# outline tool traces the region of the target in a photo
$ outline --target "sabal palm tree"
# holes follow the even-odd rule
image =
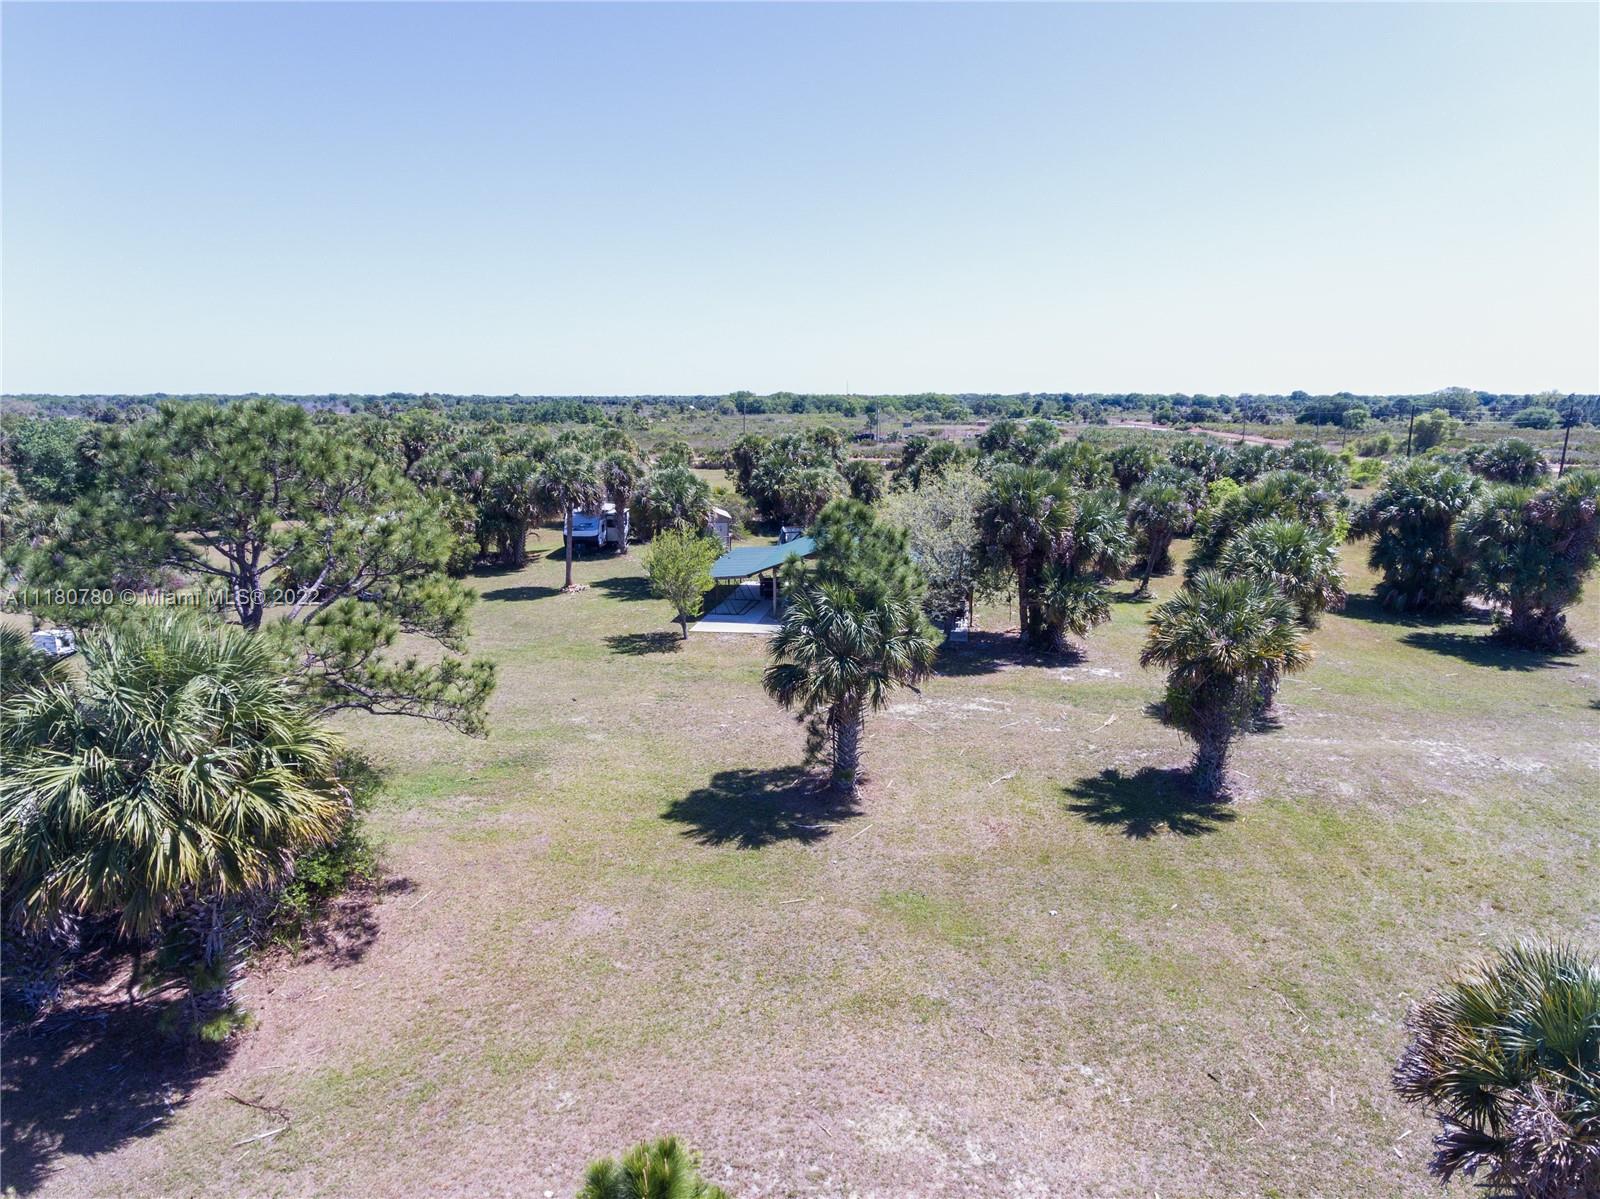
[[[651,1143],[640,1144],[627,1151],[621,1159],[603,1159],[590,1165],[576,1199],[730,1199],[725,1191],[701,1180],[696,1156],[674,1137],[665,1137]]]
[[[63,662],[35,648],[28,633],[14,626],[2,626],[0,630],[0,698],[7,698],[61,678],[65,673]],[[0,721],[5,718],[5,712],[0,710]]]
[[[704,528],[710,516],[712,506],[710,485],[686,466],[669,466],[657,467],[648,477],[640,495],[640,507],[644,533],[651,536],[668,528],[696,532]]]
[[[895,688],[915,684],[931,670],[936,644],[919,606],[901,595],[889,594],[868,608],[843,587],[809,582],[796,586],[779,632],[773,637],[763,686],[781,705],[809,722],[812,752],[828,751],[833,785],[848,795],[855,794],[859,777],[860,739],[867,712],[882,708]]]
[[[1226,794],[1227,787],[1227,757],[1233,738],[1252,714],[1264,681],[1305,668],[1312,658],[1292,605],[1274,586],[1251,576],[1231,578],[1216,571],[1203,571],[1151,613],[1148,639],[1141,653],[1141,666],[1161,665],[1169,669],[1164,719],[1197,742],[1191,773],[1198,793],[1210,799]]]
[[[1376,591],[1383,605],[1407,611],[1441,612],[1459,609],[1467,593],[1467,565],[1454,538],[1454,524],[1476,499],[1481,484],[1471,474],[1447,463],[1419,458],[1389,471],[1375,495],[1351,522],[1351,536],[1370,536],[1369,565],[1384,576]]]
[[[1188,526],[1194,515],[1194,509],[1187,493],[1175,483],[1161,479],[1152,479],[1138,486],[1132,495],[1128,510],[1128,521],[1138,534],[1143,550],[1143,574],[1136,594],[1141,595],[1148,593],[1151,574],[1169,569],[1171,543],[1178,532]]]
[[[1299,520],[1315,527],[1332,529],[1336,525],[1340,488],[1332,483],[1295,470],[1275,470],[1204,505],[1197,518],[1192,546],[1186,569],[1189,574],[1215,567],[1228,542],[1241,530],[1256,521],[1275,518]]]
[[[1577,469],[1542,489],[1494,487],[1462,517],[1456,535],[1457,549],[1466,564],[1470,586],[1497,608],[1499,635],[1525,648],[1556,651],[1573,648],[1573,639],[1567,629],[1565,610],[1580,597],[1584,581],[1600,557],[1600,472]]]
[[[1224,549],[1219,565],[1221,573],[1232,576],[1250,574],[1271,583],[1295,605],[1301,624],[1314,629],[1324,611],[1341,609],[1347,599],[1337,544],[1331,531],[1319,529],[1297,520],[1271,519],[1252,523],[1233,537]]]
[[[1006,464],[996,469],[978,515],[981,544],[1002,557],[1016,574],[1020,633],[1025,641],[1038,634],[1039,622],[1035,618],[1033,565],[1053,556],[1066,533],[1073,510],[1066,488],[1051,473],[1037,468]]]
[[[1392,1078],[1401,1099],[1433,1113],[1441,1124],[1429,1170],[1444,1182],[1462,1172],[1499,1194],[1521,1199],[1587,1199],[1600,1193],[1600,962],[1561,945],[1524,944],[1472,964],[1461,976],[1427,995],[1406,1017],[1410,1038]]]
[[[630,527],[630,506],[646,478],[646,468],[637,455],[624,448],[618,448],[607,453],[600,463],[601,480],[610,502],[615,505],[618,536],[618,552],[627,555]]]
[[[16,911],[24,922],[42,926],[64,915],[114,917],[122,934],[139,946],[175,917],[189,923],[201,949],[191,995],[195,1013],[210,1016],[230,1006],[236,950],[230,938],[229,904],[282,880],[297,852],[333,838],[349,816],[349,799],[335,771],[339,739],[318,726],[300,701],[267,640],[187,614],[166,613],[126,622],[85,642],[83,681],[62,677],[12,699],[0,735],[8,770],[0,781],[0,859]]]
[[[526,565],[528,533],[533,524],[545,516],[549,508],[549,501],[544,490],[543,462],[537,458],[521,454],[497,460],[489,467],[485,487],[485,525],[491,527],[500,543],[502,564],[518,569]],[[471,468],[481,469],[481,462],[469,460]]]
[[[1083,639],[1093,627],[1110,621],[1111,611],[1105,588],[1098,579],[1073,577],[1061,564],[1049,564],[1041,571],[1038,594],[1040,607],[1046,626],[1050,631],[1056,651],[1066,649],[1068,637]]]
[[[1119,577],[1132,555],[1133,544],[1120,494],[1108,489],[1069,493],[1072,504],[1064,535],[1059,541],[1054,559],[1070,578],[1103,580]]]
[[[541,465],[539,475],[539,491],[551,511],[562,513],[565,548],[565,573],[564,590],[570,591],[573,587],[572,515],[575,511],[584,508],[598,508],[604,500],[605,490],[595,463],[580,450],[567,446],[555,450]]]

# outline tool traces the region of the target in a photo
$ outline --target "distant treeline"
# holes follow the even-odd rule
[[[826,413],[860,418],[877,413],[937,421],[1043,416],[1091,421],[1145,414],[1163,422],[1233,420],[1267,423],[1341,424],[1348,409],[1356,408],[1379,420],[1442,408],[1461,420],[1509,419],[1526,409],[1546,410],[1587,423],[1600,422],[1600,395],[1553,392],[1506,394],[1448,387],[1426,394],[1364,395],[1346,392],[1320,396],[1307,393],[1234,395],[1127,393],[936,393],[856,395],[778,392],[762,396],[747,391],[713,395],[563,396],[467,395],[432,393],[279,395],[312,410],[379,413],[419,408],[448,411],[457,417],[537,424],[594,423],[649,411],[713,411],[727,415]],[[6,394],[4,401],[14,412],[25,405],[42,414],[125,419],[168,399],[233,401],[263,397],[258,393],[234,395],[152,393],[140,395]]]

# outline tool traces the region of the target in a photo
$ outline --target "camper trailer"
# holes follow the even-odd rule
[[[615,504],[608,502],[602,505],[598,512],[574,512],[571,521],[571,536],[574,549],[589,548],[597,550],[603,547],[618,547],[625,541],[628,534],[628,517],[625,510],[619,517]]]
[[[59,658],[70,656],[76,652],[75,634],[70,630],[61,628],[50,628],[33,631],[31,638],[34,648],[51,657]]]

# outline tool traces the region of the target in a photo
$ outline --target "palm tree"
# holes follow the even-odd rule
[[[1050,630],[1055,650],[1066,650],[1068,636],[1083,639],[1093,627],[1108,622],[1111,617],[1110,605],[1102,582],[1092,578],[1075,578],[1062,565],[1051,563],[1040,574],[1038,593],[1040,607],[1046,627]]]
[[[1341,488],[1300,471],[1283,469],[1270,472],[1247,484],[1227,492],[1220,500],[1211,500],[1201,509],[1197,518],[1193,544],[1186,568],[1189,574],[1216,566],[1226,545],[1240,530],[1257,521],[1271,518],[1295,519],[1318,528],[1334,528]]]
[[[1480,485],[1472,475],[1448,463],[1427,459],[1415,459],[1390,470],[1369,503],[1357,513],[1351,525],[1351,536],[1370,536],[1369,565],[1384,576],[1376,591],[1383,605],[1406,611],[1445,612],[1459,608],[1467,595],[1467,568],[1454,539],[1454,523],[1475,501]]]
[[[1600,963],[1564,946],[1529,943],[1481,960],[1414,1006],[1405,1021],[1411,1037],[1393,1074],[1393,1085],[1402,1100],[1432,1112],[1440,1122],[1429,1171],[1446,1182],[1459,1171],[1512,1199],[1586,1199],[1600,1193]]]
[[[1311,656],[1291,603],[1274,587],[1256,577],[1228,577],[1217,571],[1203,571],[1151,613],[1148,640],[1141,654],[1141,666],[1160,665],[1169,668],[1164,719],[1196,741],[1192,772],[1197,792],[1209,799],[1227,794],[1227,757],[1233,738],[1251,715],[1264,681],[1305,668]]]
[[[1138,486],[1160,463],[1160,457],[1152,447],[1140,445],[1124,445],[1111,450],[1106,456],[1114,479],[1119,489],[1126,495]]]
[[[1057,542],[1054,558],[1071,578],[1104,580],[1120,576],[1133,552],[1133,542],[1120,494],[1109,489],[1071,493],[1071,509],[1066,519],[1065,535]]]
[[[1491,481],[1519,486],[1533,486],[1548,478],[1548,465],[1537,448],[1527,441],[1517,438],[1506,438],[1491,444],[1471,447],[1463,455],[1464,462],[1477,474]]]
[[[618,536],[618,552],[627,555],[630,527],[630,505],[645,480],[645,466],[636,455],[623,447],[608,452],[600,463],[601,480],[608,498],[615,507]]]
[[[25,691],[60,679],[65,673],[63,662],[35,648],[28,633],[14,626],[0,626],[0,698],[8,699]],[[0,709],[0,719],[5,719],[5,712]]]
[[[1136,595],[1147,594],[1152,573],[1164,571],[1170,567],[1170,547],[1174,536],[1192,520],[1194,510],[1185,491],[1171,481],[1153,479],[1138,486],[1132,495],[1128,510],[1128,521],[1137,532],[1142,544],[1143,574]]]
[[[989,492],[979,509],[978,518],[981,541],[990,551],[1001,556],[1017,575],[1020,636],[1027,641],[1039,634],[1031,566],[1053,556],[1065,534],[1072,509],[1065,487],[1045,470],[1006,463],[994,471]]]
[[[573,590],[573,549],[571,532],[573,511],[585,508],[598,508],[604,499],[605,491],[595,464],[580,451],[571,447],[563,447],[552,453],[541,466],[539,476],[539,491],[550,509],[562,512],[565,547],[565,579],[563,591]]]
[[[485,526],[494,533],[499,544],[501,563],[519,570],[526,565],[527,541],[530,527],[547,513],[549,502],[544,492],[543,460],[520,454],[495,461],[489,466],[483,491]],[[481,468],[479,462],[468,462],[472,468]]]
[[[1252,523],[1237,534],[1225,547],[1218,567],[1222,574],[1233,576],[1251,574],[1272,584],[1295,605],[1300,622],[1308,628],[1315,628],[1323,612],[1344,607],[1346,595],[1337,544],[1331,531],[1317,529],[1299,520],[1271,519]]]
[[[1564,610],[1579,599],[1585,577],[1592,571],[1600,554],[1600,471],[1582,470],[1571,472],[1541,490],[1513,487],[1494,487],[1463,516],[1456,534],[1457,550],[1466,564],[1470,587],[1494,605],[1499,615],[1498,634],[1517,645],[1551,652],[1573,648]]]
[[[779,632],[773,638],[763,684],[780,705],[809,721],[811,752],[827,747],[833,786],[853,796],[858,784],[860,738],[867,711],[883,708],[894,688],[915,684],[931,670],[936,645],[918,604],[902,595],[890,592],[868,608],[842,586],[810,582],[796,586]]]
[[[831,466],[810,466],[785,472],[777,488],[777,494],[784,516],[789,522],[802,526],[809,526],[825,507],[836,498],[849,493],[849,488],[843,477]]]
[[[649,475],[640,496],[639,504],[645,533],[651,536],[666,529],[697,531],[705,528],[712,506],[710,485],[686,466],[660,466]]]
[[[339,740],[318,726],[297,696],[268,640],[188,614],[167,613],[125,623],[85,642],[83,682],[63,675],[10,701],[0,737],[8,768],[0,782],[0,858],[15,910],[27,925],[44,926],[63,916],[114,916],[121,934],[140,947],[177,917],[198,943],[198,966],[191,978],[191,1013],[200,1020],[229,1012],[237,960],[236,901],[275,885],[290,871],[294,854],[333,838],[348,819],[349,799],[335,771]]]
[[[620,1160],[607,1158],[591,1164],[576,1199],[729,1199],[727,1192],[700,1179],[697,1157],[674,1137],[666,1137],[651,1143],[640,1144],[627,1151]]]

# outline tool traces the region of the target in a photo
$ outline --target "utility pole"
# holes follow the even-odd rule
[[[1409,418],[1406,453],[1407,458],[1411,457],[1412,447],[1412,432],[1414,428],[1415,407],[1414,402],[1408,402]]]
[[[1558,479],[1563,476],[1566,462],[1571,430],[1577,422],[1576,406],[1570,406],[1563,421],[1564,429],[1563,445],[1557,475]]]

